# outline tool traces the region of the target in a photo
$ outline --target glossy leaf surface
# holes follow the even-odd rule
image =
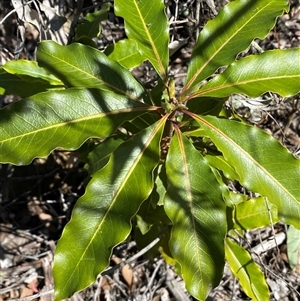
[[[164,11],[165,7],[163,0],[129,0],[125,1],[121,0],[115,0],[115,13],[125,19],[125,30],[128,38],[136,41],[144,59],[148,59],[161,77],[166,81],[166,76],[169,57],[168,56],[169,27],[167,18]]]
[[[277,93],[284,97],[292,96],[300,92],[300,64],[295,63],[300,57],[300,48],[293,48],[295,49],[281,50],[277,50],[267,51],[262,54],[249,56],[233,63],[221,74],[217,76],[197,92],[193,94],[195,97],[201,95],[215,97],[225,97],[234,94],[244,94],[254,98],[264,93],[269,91]]]
[[[129,71],[121,66],[116,62],[108,58],[105,54],[94,48],[84,45],[76,43],[67,46],[63,46],[51,41],[41,42],[38,49],[37,58],[39,65],[47,69],[57,77],[68,87],[92,87],[103,90],[110,91],[127,96],[127,97],[135,100],[142,101],[144,97],[148,97],[145,90],[141,85],[132,75]]]
[[[276,17],[282,14],[284,10],[288,11],[288,2],[285,0],[240,0],[228,3],[213,20],[209,21],[200,33],[197,43],[193,50],[191,59],[188,70],[185,87],[183,89],[183,95],[189,90],[216,71],[219,67],[227,65],[233,62],[238,53],[246,49],[254,38],[264,38],[268,33],[270,29],[274,26]]]
[[[76,150],[87,139],[91,137],[104,137],[113,133],[120,124],[126,120],[135,117],[136,115],[143,114],[148,107],[142,103],[130,100],[123,96],[106,91],[105,93],[96,89],[72,88],[67,90],[48,92],[37,94],[31,97],[12,104],[0,110],[0,150],[2,163],[11,163],[19,165],[29,164],[36,157],[40,157],[47,156],[54,148],[59,147],[70,150]]]
[[[169,244],[171,252],[174,258],[181,266],[181,273],[185,281],[188,291],[195,297],[201,300],[205,300],[210,290],[218,284],[222,276],[224,263],[224,239],[227,229],[225,208],[225,204],[222,198],[222,192],[214,175],[209,166],[202,156],[184,136],[177,130],[175,135],[172,140],[166,162],[167,182],[168,182],[167,191],[164,204],[165,210],[173,225],[171,239]]]
[[[108,46],[105,50],[105,54],[111,59],[116,61],[124,67],[130,69],[138,66],[141,65],[144,59],[139,50],[139,49],[138,45],[136,41],[131,39],[125,39],[118,41],[118,42]]]
[[[195,115],[193,116],[201,125],[207,134],[223,154],[224,158],[235,168],[240,183],[250,190],[267,197],[269,201],[277,206],[279,218],[288,224],[293,224],[295,227],[300,228],[300,192],[299,180],[300,176],[300,160],[298,160],[285,148],[276,140],[265,132],[258,128],[235,121],[206,116],[202,117]]]
[[[37,62],[26,60],[17,60],[15,61],[8,61],[3,67],[3,69],[7,71],[8,73],[17,75],[25,80],[29,78],[28,82],[31,82],[35,80],[37,82],[41,82],[45,81],[52,85],[61,86],[63,86],[63,83],[57,78],[48,72],[44,69],[38,66]]]
[[[78,200],[73,210],[71,221],[65,227],[62,236],[57,245],[54,264],[54,272],[56,301],[69,297],[75,292],[84,288],[95,281],[97,274],[101,272],[107,267],[111,253],[113,247],[126,239],[131,229],[131,219],[138,210],[140,205],[149,195],[153,187],[153,169],[158,165],[160,154],[160,139],[164,128],[165,119],[142,131],[131,139],[119,146],[112,155],[107,165],[101,170],[97,172],[87,186],[85,195]],[[143,175],[143,180],[141,183],[141,175]]]
[[[248,252],[244,248],[240,246],[235,242],[227,238],[226,237],[225,244],[225,249],[226,259],[233,274],[238,278],[243,289],[248,296],[254,301],[268,301],[270,296],[268,286],[265,280],[264,275],[257,264],[253,260]]]
[[[0,70],[0,95],[17,95],[21,97],[28,97],[35,94],[49,90],[54,89],[60,89],[65,88],[61,85],[52,85],[47,81],[33,77],[24,75],[21,77],[17,75],[8,72],[1,67]]]

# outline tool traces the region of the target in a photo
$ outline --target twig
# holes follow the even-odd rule
[[[1,22],[0,20],[0,25],[2,25],[2,24],[8,17],[19,9],[25,6],[30,4],[36,0],[31,0],[33,1],[30,1],[26,3],[25,4],[18,7],[9,12],[2,20]]]
[[[152,287],[154,280],[155,277],[158,272],[158,271],[160,267],[163,263],[163,259],[162,259],[158,261],[154,271],[153,272],[151,277],[149,281],[146,289],[144,293],[143,294],[143,298],[145,298],[148,291],[150,292],[150,288]],[[151,299],[152,301],[152,298]]]
[[[75,34],[75,29],[77,25],[80,15],[82,11],[83,5],[84,0],[78,0],[77,2],[77,6],[74,14],[73,17],[70,28],[69,32],[68,43],[69,44],[70,44]]]
[[[49,295],[47,294],[52,294],[54,293],[54,289],[51,289],[49,290],[35,294],[31,296],[20,298],[14,299],[10,299],[10,301],[28,301],[36,299],[42,296]]]

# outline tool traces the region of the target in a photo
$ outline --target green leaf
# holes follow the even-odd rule
[[[210,155],[206,155],[205,158],[208,161],[209,165],[217,169],[222,171],[225,177],[231,180],[233,180],[237,178],[237,175],[235,169],[225,160],[223,156]]]
[[[300,228],[300,188],[299,184],[300,172],[300,160],[298,160],[285,148],[275,139],[260,129],[246,124],[231,120],[221,119],[209,116],[202,117],[191,114],[199,122],[207,134],[222,153],[224,157],[235,169],[240,183],[250,190],[258,193],[262,196],[267,197],[269,201],[277,206],[279,218],[287,224],[293,224],[295,227]]]
[[[22,75],[22,79],[20,76],[9,73],[3,69],[3,66],[0,70],[0,95],[7,95],[11,94],[13,95],[17,95],[21,97],[26,97],[42,92],[52,89],[61,89],[63,86],[53,86],[47,81],[35,79],[34,77]]]
[[[298,229],[297,229],[291,225],[288,230],[287,233],[287,251],[289,262],[289,264],[292,269],[296,269],[299,265],[300,255],[300,230]]]
[[[28,80],[29,76],[31,82],[48,82],[50,86],[51,85],[59,86],[63,86],[63,83],[57,78],[48,72],[44,69],[38,66],[37,62],[25,60],[20,60],[12,61],[8,61],[3,67],[4,70],[11,74],[18,75],[21,79]]]
[[[218,285],[223,273],[224,261],[224,239],[227,229],[225,203],[222,198],[222,193],[217,181],[211,169],[202,156],[184,136],[176,129],[175,135],[172,139],[166,162],[166,169],[168,180],[168,184],[166,196],[164,204],[165,210],[171,220],[173,225],[171,239],[169,244],[171,252],[174,258],[181,266],[181,272],[186,284],[187,290],[196,298],[204,301],[212,288]]]
[[[65,227],[61,238],[58,243],[54,259],[55,300],[60,300],[69,297],[75,292],[84,288],[89,285],[95,280],[97,275],[107,267],[111,253],[113,247],[127,238],[131,229],[131,219],[137,212],[141,204],[149,195],[153,187],[153,169],[157,166],[160,156],[160,141],[165,122],[165,117],[158,122],[144,130],[126,142],[120,145],[112,155],[108,164],[101,170],[97,172],[87,186],[85,195],[78,200],[73,210],[71,221]],[[143,174],[143,181],[140,180]]]
[[[146,200],[141,206],[136,216],[137,222],[137,226],[140,230],[141,234],[146,234],[155,223],[165,224],[169,224],[169,220],[164,210],[163,206],[160,206],[156,204],[153,204],[151,198],[151,194],[149,198],[149,199]]]
[[[257,198],[252,198],[245,202],[236,205],[234,209],[235,228],[240,229],[246,230],[258,228],[265,227],[278,222],[278,218],[277,207],[273,204],[269,203],[265,198],[261,197]]]
[[[150,196],[151,203],[155,205],[156,206],[160,206],[164,204],[165,194],[166,193],[167,179],[165,165],[164,163],[160,165],[159,165],[157,169],[155,171],[155,185],[153,190]]]
[[[129,39],[119,40],[118,42],[108,46],[105,50],[104,53],[111,59],[116,61],[124,67],[130,69],[138,66],[141,65],[144,59],[140,52],[139,53],[139,48],[137,43],[135,40]]]
[[[202,87],[199,91],[194,93],[192,97],[203,96],[220,97],[225,97],[234,93],[238,95],[242,93],[251,97],[257,97],[264,93],[269,91],[277,93],[284,97],[292,96],[300,92],[300,64],[295,63],[300,58],[300,48],[293,48],[295,49],[281,50],[275,50],[267,51],[262,54],[249,56],[233,63],[221,74],[217,76],[206,85]]]
[[[238,278],[243,289],[248,296],[254,301],[268,301],[270,296],[268,286],[265,280],[264,275],[257,264],[253,260],[248,252],[244,248],[240,246],[236,243],[227,238],[226,237],[225,244],[225,249],[226,259],[233,274]]]
[[[91,137],[97,137],[104,138],[112,133],[125,121],[145,112],[147,110],[152,108],[142,103],[131,100],[121,95],[114,94],[113,92],[105,92],[95,89],[71,88],[71,89],[41,93],[7,106],[0,110],[0,146],[1,162],[23,165],[28,164],[36,157],[40,157],[47,156],[54,148],[59,147],[70,150],[76,150],[87,139]]]
[[[95,172],[96,172],[104,167],[108,162],[111,154],[120,144],[124,142],[124,140],[120,138],[111,137],[97,145],[88,155],[87,159],[87,163],[85,167],[92,176]]]
[[[51,41],[44,41],[39,44],[37,55],[37,60],[39,65],[47,69],[62,81],[68,87],[91,87],[108,91],[113,91],[116,93],[124,95],[134,100],[141,101],[145,98],[148,98],[146,91],[142,86],[132,75],[129,71],[121,66],[116,62],[110,59],[104,54],[98,50],[88,46],[76,43],[67,46],[63,46]]]
[[[168,54],[169,29],[167,17],[164,11],[165,5],[163,0],[129,0],[125,1],[121,0],[115,0],[115,13],[125,19],[125,30],[128,38],[136,41],[139,49],[143,57],[149,60],[160,76],[165,80],[167,79],[167,69],[169,57]]]
[[[222,109],[224,103],[227,99],[214,98],[208,97],[200,97],[202,98],[197,98],[191,99],[188,101],[187,106],[191,112],[202,115],[212,115],[217,116],[220,112]],[[186,115],[184,115],[183,120],[185,119]]]
[[[108,13],[107,12],[110,8],[108,3],[107,3],[102,6],[101,10],[90,13],[87,14],[83,23],[78,25],[76,28],[76,40],[83,36],[86,36],[90,38],[99,37],[99,36],[101,32],[100,22],[106,20],[107,18]]]
[[[262,39],[267,36],[270,29],[274,26],[276,17],[282,14],[284,10],[288,11],[288,2],[285,0],[239,0],[228,3],[214,19],[208,22],[201,32],[196,45],[193,50],[191,59],[188,70],[185,87],[183,89],[184,96],[187,91],[199,84],[203,80],[214,73],[219,67],[227,65],[233,62],[238,53],[246,49],[254,38],[258,38]]]

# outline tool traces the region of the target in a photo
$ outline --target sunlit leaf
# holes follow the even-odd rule
[[[193,50],[191,59],[188,70],[185,87],[183,89],[183,95],[187,94],[189,90],[197,85],[203,80],[215,72],[219,67],[227,65],[233,62],[238,53],[246,49],[254,38],[262,38],[266,37],[269,31],[274,25],[277,16],[288,10],[288,1],[284,0],[237,0],[228,3],[213,20],[209,21],[200,33],[199,38]]]
[[[246,230],[258,228],[265,227],[278,222],[278,215],[276,206],[273,204],[268,202],[265,198],[260,197],[258,198],[252,198],[249,200],[236,205],[234,211],[235,227]]]
[[[228,238],[226,238],[225,243],[225,249],[226,259],[233,274],[238,278],[243,289],[248,296],[254,301],[268,301],[270,296],[268,286],[265,280],[264,275],[257,264],[253,260],[248,252],[242,247]]]
[[[235,168],[240,183],[250,190],[260,193],[260,195],[267,197],[269,201],[277,206],[279,217],[282,221],[300,228],[300,189],[299,183],[300,175],[300,160],[297,159],[275,139],[260,129],[252,126],[235,121],[208,116],[201,117],[197,115],[192,115],[201,125],[207,134],[223,154],[224,158]]]
[[[140,52],[141,52],[144,59],[148,59],[161,77],[166,80],[168,61],[169,60],[168,53],[169,29],[167,17],[164,11],[165,5],[163,0],[129,0],[125,1],[121,0],[115,0],[115,13],[119,16],[123,17],[125,21],[125,30],[128,38],[136,41]]]
[[[295,49],[281,50],[277,50],[267,51],[262,54],[249,56],[233,63],[221,74],[217,76],[197,92],[193,93],[193,97],[201,96],[224,97],[234,94],[244,94],[251,97],[257,97],[264,93],[269,91],[277,93],[284,97],[292,96],[300,92],[300,64],[295,63],[300,57],[300,48],[293,48]]]
[[[117,42],[107,47],[104,53],[111,59],[116,61],[124,67],[128,68],[128,69],[136,67],[140,65],[144,60],[144,59],[139,50],[139,49],[138,45],[136,41],[131,39],[125,39]]]
[[[16,60],[14,61],[8,61],[3,67],[4,70],[11,74],[14,74],[19,76],[20,78],[25,80],[28,79],[28,82],[41,82],[45,81],[49,83],[50,85],[63,86],[63,83],[57,78],[48,72],[44,69],[38,66],[37,62],[26,60]]]
[[[37,55],[37,60],[39,65],[47,69],[57,77],[68,87],[91,87],[107,91],[113,91],[116,93],[124,95],[134,100],[141,101],[145,98],[148,98],[146,91],[142,86],[132,75],[129,71],[121,66],[116,62],[110,59],[104,54],[96,49],[88,46],[77,43],[73,43],[67,46],[63,46],[51,41],[44,41],[39,44]]]
[[[142,103],[131,100],[121,95],[106,91],[105,92],[95,89],[71,88],[71,89],[41,93],[7,106],[0,110],[0,146],[1,162],[22,165],[30,163],[36,157],[40,157],[47,156],[54,148],[61,147],[65,149],[72,150],[79,148],[84,141],[91,137],[97,137],[104,138],[108,135],[113,133],[120,124],[124,121],[144,113],[147,108],[151,109]]]
[[[173,225],[170,243],[170,249],[174,259],[181,265],[181,273],[190,294],[201,300],[205,300],[208,294],[213,287],[217,286],[222,276],[224,263],[224,238],[226,234],[227,226],[226,219],[225,204],[222,198],[222,193],[217,181],[211,169],[202,156],[184,136],[177,130],[172,140],[166,162],[167,179],[168,185],[164,205],[167,214],[171,220]]]
[[[299,264],[300,256],[300,230],[295,228],[291,225],[288,230],[287,233],[287,252],[288,256],[289,264],[292,269],[296,269],[300,267],[300,262]]]
[[[120,145],[112,155],[107,165],[102,169],[94,174],[86,189],[86,193],[77,202],[73,210],[71,219],[64,229],[62,236],[57,245],[54,262],[55,300],[59,300],[69,297],[75,292],[84,288],[95,281],[97,274],[101,272],[107,267],[111,253],[113,247],[126,239],[131,229],[131,218],[135,215],[143,201],[149,196],[154,184],[152,174],[159,161],[160,155],[160,141],[165,122],[165,118],[150,127],[142,131],[137,135]]]

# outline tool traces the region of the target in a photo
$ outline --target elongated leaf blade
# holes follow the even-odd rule
[[[128,38],[136,41],[140,51],[145,59],[148,59],[161,77],[166,80],[168,61],[168,52],[169,30],[168,21],[164,11],[165,7],[163,0],[129,0],[125,1],[121,0],[115,0],[115,13],[125,19],[125,28]]]
[[[139,49],[138,45],[136,41],[131,39],[123,39],[125,40],[121,40],[114,44],[110,45],[106,48],[105,53],[109,58],[116,61],[124,67],[130,69],[138,66],[141,65],[144,60],[144,59],[139,50]]]
[[[248,252],[243,248],[236,243],[227,238],[226,237],[225,244],[225,248],[226,260],[228,261],[230,268],[234,275],[238,278],[243,289],[248,296],[254,301],[268,301],[270,296],[268,286],[266,282],[263,274],[259,267],[253,260]]]
[[[78,200],[73,210],[71,221],[65,227],[61,238],[58,243],[55,255],[54,267],[55,293],[55,300],[60,300],[69,297],[75,292],[84,288],[95,281],[97,274],[101,272],[107,267],[111,253],[113,247],[126,239],[131,229],[131,219],[137,212],[141,204],[150,194],[154,184],[152,173],[159,161],[160,155],[160,141],[166,119],[161,119],[160,121],[141,132],[123,144],[113,153],[109,162],[103,169],[95,173],[87,187],[85,195]]]
[[[20,76],[10,73],[3,69],[3,66],[0,70],[0,95],[7,95],[11,94],[13,95],[17,95],[21,97],[26,97],[42,92],[52,89],[61,89],[65,87],[60,86],[52,85],[47,81],[41,79],[37,79],[33,77],[24,75],[20,77]]]
[[[149,108],[145,104],[128,99],[124,96],[102,91],[95,89],[71,88],[66,90],[41,93],[12,104],[0,110],[0,161],[3,163],[9,163],[22,165],[30,163],[36,157],[40,157],[47,156],[54,148],[61,147],[65,149],[72,150],[79,148],[82,143],[87,139],[91,137],[105,137],[112,133],[126,120],[134,117],[145,112]]]
[[[300,64],[295,63],[300,57],[300,48],[293,48],[295,49],[281,50],[276,50],[268,51],[262,54],[249,56],[233,63],[221,74],[216,77],[194,94],[195,97],[201,95],[206,96],[219,97],[219,98],[228,96],[232,94],[244,94],[254,98],[264,93],[269,91],[277,93],[284,97],[292,96],[300,92]]]
[[[8,73],[18,75],[21,79],[24,75],[24,80],[31,78],[31,81],[39,82],[43,82],[43,81],[47,82],[52,85],[63,86],[63,84],[61,81],[51,74],[44,69],[38,66],[37,62],[33,61],[24,60],[20,60],[12,61],[8,61],[3,67],[3,69],[7,71]]]
[[[183,89],[183,95],[189,90],[216,71],[219,67],[227,65],[233,62],[238,53],[246,49],[254,38],[258,38],[263,39],[268,33],[270,29],[274,26],[276,17],[282,14],[284,10],[288,11],[288,2],[285,0],[241,0],[228,3],[213,20],[209,21],[201,32],[196,45],[193,50],[191,59],[188,70],[185,87]]]
[[[295,227],[300,228],[300,188],[299,184],[300,174],[300,160],[298,160],[274,138],[258,128],[232,120],[221,119],[209,116],[201,116],[194,115],[194,117],[201,125],[207,134],[223,154],[224,158],[234,167],[239,177],[238,178],[241,184],[252,191],[255,191],[268,198],[269,201],[277,206],[279,218],[288,224],[293,224]]]
[[[225,204],[222,198],[222,193],[218,183],[211,169],[202,156],[183,135],[177,131],[172,140],[167,157],[166,168],[168,183],[167,191],[164,204],[165,210],[173,225],[171,239],[169,244],[171,252],[174,258],[181,266],[181,272],[186,284],[187,290],[195,297],[204,301],[212,288],[218,285],[223,273],[224,259],[224,239],[227,229]]]
[[[39,44],[37,55],[37,60],[39,65],[47,69],[64,83],[68,87],[91,87],[108,91],[113,91],[119,94],[125,95],[129,98],[140,101],[148,97],[146,91],[142,86],[132,75],[129,71],[121,66],[116,62],[108,58],[105,54],[94,48],[84,45],[76,43],[67,46],[63,46],[51,41],[44,41]]]

